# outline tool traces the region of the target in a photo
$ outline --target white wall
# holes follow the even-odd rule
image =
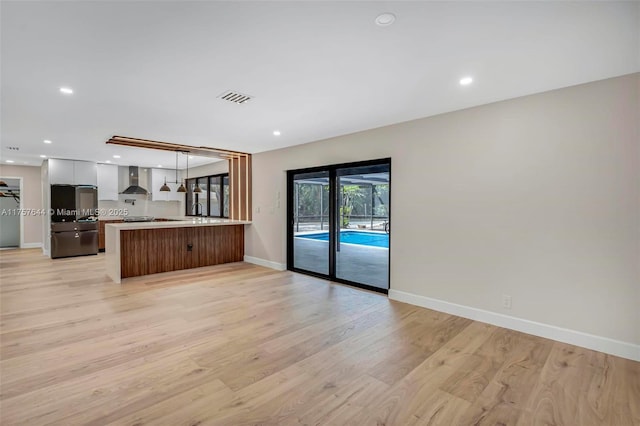
[[[492,104],[285,149],[253,155],[253,201],[254,207],[253,224],[247,228],[246,255],[277,263],[286,263],[286,170],[314,166],[387,157],[392,157],[392,178],[391,289],[493,313],[498,313],[636,345],[640,344],[640,288],[640,173],[639,98],[640,73]],[[501,307],[502,294],[512,295],[512,310]],[[278,191],[283,199],[277,208]]]
[[[220,160],[200,166],[191,168],[189,170],[189,175],[192,179],[194,177],[199,177],[212,175],[226,173],[228,172],[228,160]]]
[[[121,199],[117,201],[102,200],[98,202],[98,208],[101,213],[100,218],[104,220],[111,218],[118,218],[124,216],[151,216],[160,218],[174,216],[184,216],[184,203],[176,201],[149,201],[146,196],[135,195],[131,196],[120,195]],[[125,203],[124,199],[135,199],[135,204]]]
[[[43,209],[42,200],[42,191],[40,167],[28,166],[18,166],[2,165],[0,168],[0,176],[5,177],[21,177],[23,182],[23,191],[21,194],[22,208],[37,211]],[[23,238],[23,245],[27,247],[39,246],[42,242],[42,216],[34,215],[25,215],[23,221],[24,231]]]
[[[99,210],[108,214],[100,216],[104,219],[110,217],[117,217],[122,216],[119,212],[126,210],[129,216],[149,216],[160,217],[183,216],[185,213],[184,201],[152,201],[146,197],[138,195],[120,195],[118,201],[99,201]],[[189,169],[189,177],[197,177],[225,173],[228,171],[228,161],[218,161],[216,162],[207,164]],[[120,192],[129,186],[128,167],[119,167],[119,180]],[[147,169],[140,168],[140,185],[151,191],[146,173]],[[135,205],[123,202],[126,199],[135,199]],[[181,170],[184,177],[185,170]],[[108,212],[115,212],[110,216]]]
[[[180,216],[184,215],[184,201],[167,201],[163,200],[157,201],[152,201],[152,195],[126,194],[121,194],[125,189],[130,186],[129,166],[118,166],[118,200],[98,200],[98,206],[100,213],[100,218],[104,220],[111,218],[119,218],[123,216],[153,216],[158,218],[172,216]],[[149,191],[153,191],[152,185],[156,185],[160,186],[162,182],[152,182],[150,178],[151,169],[139,167],[139,180],[138,184]],[[134,204],[125,202],[125,200],[135,200]],[[126,210],[127,214],[123,214]]]

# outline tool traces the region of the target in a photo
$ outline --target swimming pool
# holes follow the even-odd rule
[[[362,245],[387,248],[389,247],[389,235],[385,233],[354,231],[340,231],[340,242],[345,243]],[[302,238],[323,241],[329,241],[329,232],[322,232],[320,233],[307,234],[301,235],[297,235],[296,238]]]

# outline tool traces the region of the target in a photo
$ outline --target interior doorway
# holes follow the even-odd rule
[[[21,208],[22,206],[21,197],[21,178],[0,177],[0,249],[20,248],[21,244],[22,222]]]
[[[389,159],[326,166],[307,169],[288,171],[288,269],[321,277],[385,293],[389,290],[390,226],[391,163]]]

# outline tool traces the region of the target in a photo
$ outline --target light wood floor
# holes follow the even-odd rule
[[[361,425],[640,425],[640,363],[396,302],[379,295],[288,272],[279,272],[243,263],[131,279],[121,286],[111,283],[105,276],[103,255],[51,261],[38,250],[0,251],[1,271],[1,424],[186,425],[295,425],[302,424]]]

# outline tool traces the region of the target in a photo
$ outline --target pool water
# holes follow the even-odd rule
[[[378,247],[389,248],[389,235],[384,233],[352,231],[340,231],[340,242],[354,244]],[[329,241],[329,233],[327,232],[301,235],[297,235],[296,238],[302,238],[323,241]]]

